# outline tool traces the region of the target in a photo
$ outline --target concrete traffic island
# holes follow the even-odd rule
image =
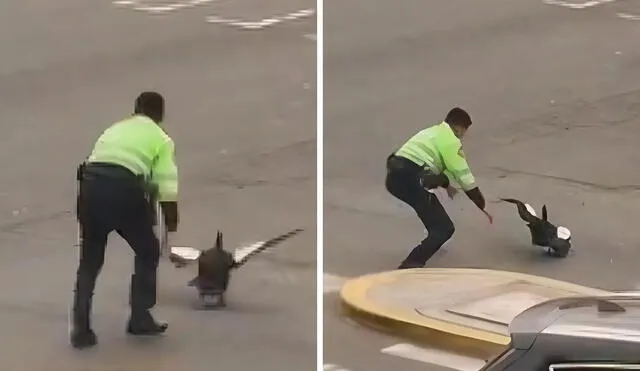
[[[508,325],[515,316],[528,308],[547,300],[574,295],[602,295],[610,292],[552,279],[512,272],[481,269],[436,269],[424,268],[385,272],[363,276],[347,281],[342,287],[340,294],[342,305],[347,315],[363,325],[409,339],[416,342],[444,348],[486,359],[503,350],[509,343]]]

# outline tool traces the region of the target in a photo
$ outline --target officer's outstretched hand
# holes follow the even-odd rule
[[[486,217],[488,218],[489,224],[493,224],[493,216],[486,211],[487,210],[482,210]]]

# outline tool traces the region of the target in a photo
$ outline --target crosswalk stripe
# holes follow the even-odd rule
[[[333,293],[339,291],[346,280],[345,278],[335,275],[324,273],[323,276],[323,294]]]
[[[340,366],[332,364],[324,364],[323,366],[323,370],[326,371],[350,371],[347,369],[343,368]]]
[[[421,348],[411,344],[401,343],[382,349],[381,352],[388,355],[399,357],[416,361],[448,368],[460,371],[478,371],[485,365],[485,361],[481,359],[464,356],[455,353],[433,348]]]

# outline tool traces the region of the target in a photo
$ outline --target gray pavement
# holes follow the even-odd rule
[[[636,273],[640,254],[636,221],[640,216],[640,174],[634,169],[640,155],[635,148],[640,132],[640,56],[634,36],[640,32],[640,22],[622,19],[619,15],[640,13],[632,1],[621,1],[580,9],[544,4],[540,1],[424,1],[403,0],[385,4],[351,0],[324,4],[325,147],[325,225],[324,272],[345,277],[393,269],[422,237],[423,229],[411,210],[393,199],[384,189],[384,161],[386,156],[418,129],[438,122],[454,104],[468,108],[475,122],[465,142],[465,150],[480,185],[490,202],[502,196],[521,198],[539,209],[546,202],[551,220],[572,229],[575,250],[566,260],[550,260],[529,245],[529,234],[512,205],[489,203],[496,222],[491,227],[465,196],[444,203],[458,227],[454,239],[427,264],[431,267],[486,267],[541,275],[605,289],[630,289],[640,284]],[[378,362],[381,335],[347,328],[336,316],[334,308],[325,306],[325,363],[334,362],[350,370],[386,370],[392,367]],[[436,366],[421,365],[421,370],[439,370]],[[338,343],[349,331],[352,341]],[[414,367],[415,362],[407,360],[401,367]],[[325,297],[329,303],[336,293],[328,293]]]
[[[331,314],[338,308],[339,303],[336,295],[326,295],[324,307],[325,312],[324,323],[325,338],[324,351],[324,357],[325,371],[339,371],[344,370],[348,371],[365,370],[395,370],[418,371],[432,370],[426,367],[424,363],[382,353],[381,350],[395,345],[402,342],[394,337],[379,333],[373,332],[348,319],[339,317]]]
[[[209,370],[213,368],[231,370],[315,370],[316,361],[315,306],[315,234],[316,147],[315,42],[304,35],[315,34],[315,18],[309,17],[280,23],[264,29],[246,30],[206,22],[212,14],[241,17],[241,13],[260,3],[254,0],[230,1],[222,11],[211,2],[158,14],[133,9],[133,4],[116,6],[108,1],[93,2],[32,0],[0,3],[0,44],[4,46],[0,66],[0,160],[3,170],[0,189],[0,314],[4,317],[1,339],[3,370]],[[263,240],[299,226],[308,230],[277,249],[256,258],[236,274],[231,284],[228,310],[219,312],[194,312],[195,292],[185,286],[194,270],[177,270],[166,261],[161,265],[159,302],[155,314],[170,321],[167,337],[148,341],[129,339],[123,334],[127,313],[128,278],[132,268],[132,252],[117,238],[112,238],[97,289],[94,322],[100,341],[98,348],[79,354],[68,347],[67,309],[71,298],[76,259],[73,210],[75,168],[104,127],[130,113],[137,92],[156,88],[167,97],[167,129],[176,142],[181,179],[181,227],[176,242],[205,248],[214,242],[216,228],[224,232],[227,247]],[[249,16],[261,19],[314,7],[313,0],[278,1]]]

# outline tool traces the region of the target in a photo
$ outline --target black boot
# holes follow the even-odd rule
[[[156,304],[156,276],[154,272],[143,275],[133,274],[131,280],[130,300],[131,314],[127,327],[127,333],[134,335],[158,335],[164,333],[168,327],[168,323],[159,323],[155,321],[149,310]]]
[[[168,323],[162,323],[156,322],[149,311],[150,310],[132,310],[131,316],[128,323],[127,328],[127,333],[134,335],[158,335],[164,333],[168,327]]]
[[[406,260],[405,259],[397,268],[397,270],[407,269],[422,268],[424,267],[424,264],[416,263]]]
[[[85,329],[73,328],[71,335],[71,344],[74,348],[78,349],[82,349],[92,347],[97,344],[97,337],[95,333],[90,329]]]
[[[424,268],[427,262],[441,247],[451,236],[454,233],[449,231],[443,232],[437,230],[430,233],[425,239],[413,249],[397,269],[407,269]]]
[[[86,283],[79,277],[76,287],[72,312],[72,325],[73,327],[70,336],[70,340],[71,344],[74,348],[79,349],[91,347],[97,345],[97,336],[91,328],[90,315],[91,317],[92,293],[88,289]]]

